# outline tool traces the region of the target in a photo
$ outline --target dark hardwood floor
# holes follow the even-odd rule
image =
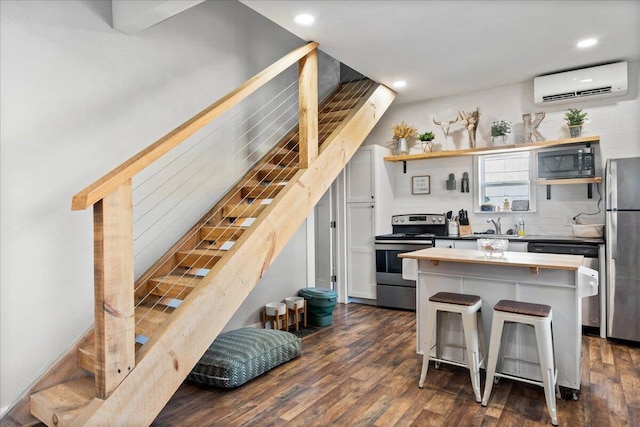
[[[542,388],[504,379],[494,387],[489,404],[486,408],[475,402],[467,369],[442,364],[440,370],[430,369],[424,390],[417,387],[422,358],[415,353],[415,313],[382,309],[358,304],[337,304],[332,325],[302,339],[303,352],[301,356],[236,389],[231,390],[205,389],[190,383],[183,384],[154,422],[155,427],[182,426],[436,426],[527,426],[550,425]],[[584,336],[582,342],[582,375],[581,392],[578,400],[558,400],[558,419],[561,426],[640,426],[640,348],[612,342],[593,336]]]

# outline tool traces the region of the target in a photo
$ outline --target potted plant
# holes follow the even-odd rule
[[[401,123],[397,124],[392,127],[394,138],[397,142],[397,146],[396,151],[400,154],[408,154],[409,150],[408,143],[408,139],[416,136],[417,132],[417,128],[403,121]]]
[[[492,141],[496,144],[496,140],[498,140],[500,144],[504,144],[508,135],[511,131],[511,124],[503,120],[495,121],[492,123],[491,130]]]
[[[582,126],[587,115],[587,112],[583,113],[581,109],[573,108],[569,108],[565,114],[565,119],[569,128],[571,138],[575,138],[580,136],[581,132]]]
[[[418,140],[420,140],[422,145],[423,152],[427,153],[427,148],[429,153],[430,151],[431,153],[433,146],[433,139],[435,139],[435,135],[434,133],[429,131],[418,135]]]

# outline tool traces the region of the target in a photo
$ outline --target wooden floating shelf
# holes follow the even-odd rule
[[[440,158],[465,156],[494,153],[496,154],[505,152],[522,151],[528,151],[543,148],[565,145],[578,144],[583,143],[596,144],[600,142],[600,136],[586,136],[577,138],[573,138],[549,141],[545,141],[517,144],[474,148],[458,150],[452,150],[424,153],[403,155],[399,155],[384,157],[384,161],[390,161],[394,162]]]
[[[602,183],[602,177],[593,177],[591,178],[578,178],[556,179],[540,179],[533,181],[538,185],[556,185],[561,184],[559,185],[578,184],[585,184]]]

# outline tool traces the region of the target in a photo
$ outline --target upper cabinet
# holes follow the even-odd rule
[[[374,187],[375,183],[374,164],[375,159],[373,154],[372,149],[368,149],[360,148],[351,158],[346,167],[346,203],[367,202],[371,202],[375,200],[375,191]]]
[[[393,203],[393,174],[390,165],[384,162],[384,157],[392,154],[389,149],[376,145],[367,145],[359,148],[348,163],[345,169],[345,195],[346,203],[366,203],[371,205],[375,208],[373,233],[382,234],[390,232]]]

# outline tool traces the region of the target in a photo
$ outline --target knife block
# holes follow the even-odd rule
[[[459,225],[459,235],[462,236],[468,235],[472,234],[472,229],[470,224],[468,225]]]

